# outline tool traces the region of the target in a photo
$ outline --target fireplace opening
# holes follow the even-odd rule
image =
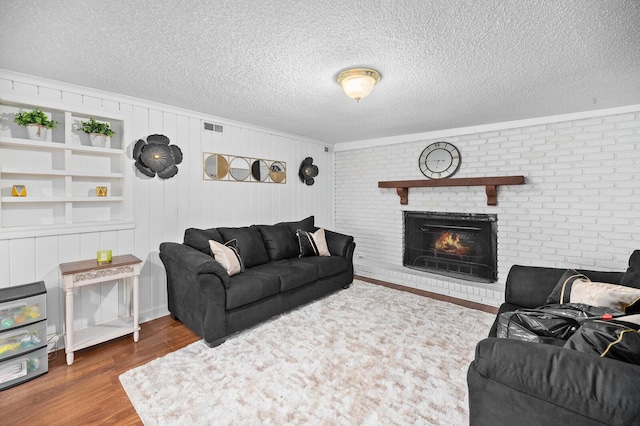
[[[497,278],[497,216],[484,214],[421,212],[404,212],[404,244],[403,265],[410,268],[443,275],[461,278],[478,282],[495,282]]]

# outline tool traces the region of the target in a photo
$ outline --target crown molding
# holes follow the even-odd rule
[[[337,143],[332,147],[335,152],[391,145],[422,140],[440,139],[471,134],[488,132],[553,123],[620,114],[640,111],[640,104],[626,106],[548,116],[479,125],[457,128],[439,130],[427,132],[356,141]]]

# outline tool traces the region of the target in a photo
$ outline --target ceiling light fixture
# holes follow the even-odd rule
[[[375,86],[381,79],[381,74],[376,70],[364,68],[357,68],[343,71],[338,75],[337,79],[338,83],[342,86],[345,93],[350,97],[359,102],[359,100],[369,95]]]

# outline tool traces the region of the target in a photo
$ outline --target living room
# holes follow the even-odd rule
[[[163,241],[181,242],[185,229],[277,223],[315,216],[316,225],[355,237],[354,267],[356,275],[494,307],[504,301],[505,282],[512,265],[624,271],[640,236],[637,213],[640,208],[640,193],[635,178],[640,157],[640,101],[637,16],[640,12],[636,2],[626,1],[606,6],[593,1],[581,6],[547,0],[526,6],[492,1],[482,7],[472,4],[374,2],[316,6],[296,4],[297,12],[275,1],[260,5],[254,13],[225,1],[216,7],[227,24],[194,18],[203,6],[147,2],[148,11],[118,1],[109,6],[96,4],[88,23],[84,4],[39,5],[34,12],[21,5],[5,5],[0,22],[3,50],[0,56],[0,103],[115,118],[124,124],[113,138],[123,144],[122,206],[107,223],[63,223],[67,216],[36,209],[45,222],[23,225],[13,203],[2,204],[0,230],[0,289],[42,280],[47,288],[47,334],[55,334],[62,349],[65,324],[65,292],[59,264],[95,258],[98,250],[111,249],[114,255],[133,254],[141,260],[139,314],[143,337],[146,323],[168,315],[166,274],[158,250]],[[480,282],[408,268],[403,265],[403,212],[436,212],[497,215],[497,276],[493,282]],[[484,186],[408,188],[408,204],[402,204],[396,189],[378,188],[381,181],[423,180],[418,157],[428,145],[442,140],[454,145],[460,152],[461,165],[452,178],[523,175],[525,184],[497,186],[496,205],[488,205]],[[221,182],[203,178],[203,156],[209,153],[269,160],[286,165],[286,181],[281,184]],[[135,169],[134,143],[155,134],[163,134],[184,154],[176,175],[167,179],[147,177]],[[93,325],[120,313],[124,286],[107,282],[98,291],[78,290],[74,304],[76,327]],[[336,80],[337,73],[351,66],[375,66],[383,76],[368,97],[357,102],[347,97]],[[309,156],[320,170],[313,185],[304,185],[297,176],[300,163]],[[193,23],[184,34],[169,21],[170,12]],[[292,26],[268,31],[283,10]],[[327,35],[330,18],[353,30]],[[85,56],[85,47],[107,51],[107,60]],[[0,137],[14,137],[15,127],[2,122]],[[53,47],[39,59],[32,58],[48,39]],[[428,24],[443,31],[427,32],[425,45],[419,41]],[[211,71],[217,62],[228,62],[221,75]],[[131,27],[150,32],[137,41]],[[223,132],[205,130],[204,122],[220,126]],[[220,52],[206,37],[225,43]],[[453,62],[448,50],[466,54]],[[235,36],[230,35],[233,25],[245,28]],[[373,33],[382,45],[368,46]],[[298,63],[281,64],[288,58],[300,58]],[[199,48],[186,49],[190,38]]]

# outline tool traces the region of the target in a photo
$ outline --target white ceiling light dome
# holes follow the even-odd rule
[[[381,79],[381,74],[377,71],[373,69],[363,68],[356,68],[346,70],[340,73],[337,78],[338,83],[342,86],[345,93],[350,97],[359,102],[363,98],[369,95],[375,86]]]

